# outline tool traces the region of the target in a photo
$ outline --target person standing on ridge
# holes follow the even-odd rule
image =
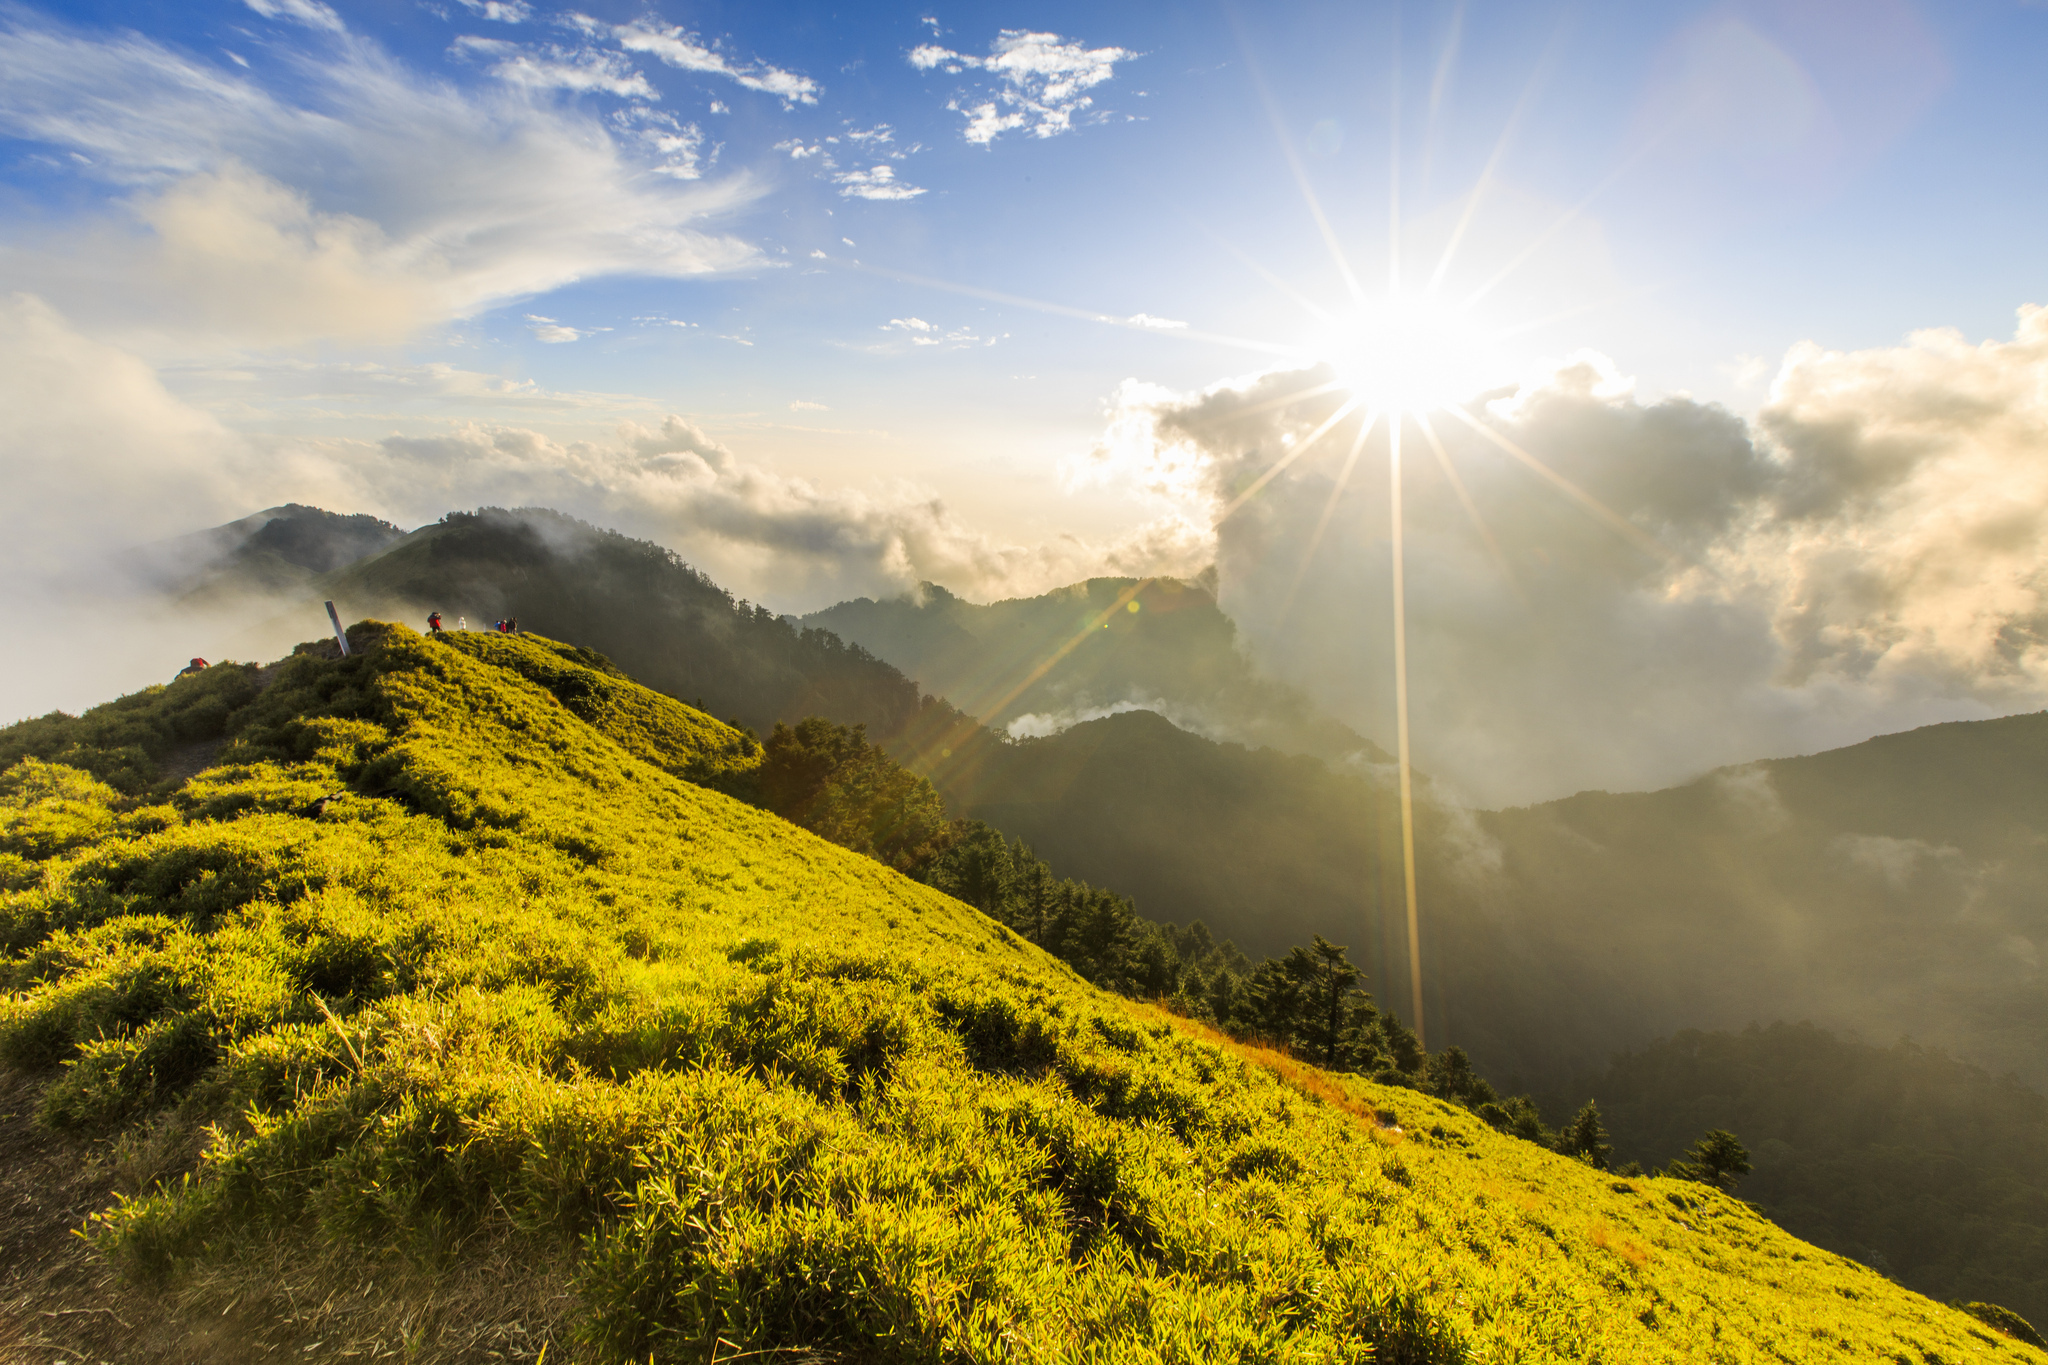
[[[176,678],[182,678],[199,673],[209,667],[207,661],[198,657],[193,657],[187,666],[177,673]]]
[[[429,634],[443,634],[442,617],[438,611],[433,611],[429,616],[427,621]]]

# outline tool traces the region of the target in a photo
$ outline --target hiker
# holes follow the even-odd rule
[[[519,628],[518,623],[516,618],[508,618],[506,625],[506,633],[519,633]]]
[[[176,677],[180,679],[200,672],[209,667],[208,661],[198,657],[193,657],[187,666],[179,671]]]
[[[495,633],[506,633],[506,622],[502,619],[494,621],[492,629]]]
[[[441,613],[435,611],[429,614],[427,622],[430,634],[442,634],[443,630]]]

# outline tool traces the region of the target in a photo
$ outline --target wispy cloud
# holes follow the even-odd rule
[[[1049,138],[1068,131],[1091,110],[1094,100],[1087,92],[1112,78],[1117,63],[1140,55],[1119,47],[1088,48],[1055,34],[1022,30],[1003,30],[992,44],[990,56],[979,57],[924,43],[908,53],[909,62],[921,71],[937,69],[956,75],[978,70],[999,82],[991,97],[956,96],[946,106],[968,119],[964,135],[970,143],[988,145],[1004,132],[1025,129],[1038,138]]]
[[[716,160],[718,146],[705,153],[705,136],[697,124],[681,122],[674,114],[640,105],[635,105],[614,112],[611,120],[615,127],[627,132],[661,158],[655,169],[661,174],[682,180],[700,179],[707,165]]]
[[[879,164],[866,171],[850,170],[836,173],[832,179],[840,188],[842,196],[878,201],[898,201],[911,199],[926,193],[926,189],[897,180],[894,168],[886,164]]]
[[[532,325],[528,328],[536,338],[544,343],[559,344],[574,342],[599,332],[612,330],[608,327],[594,328],[577,328],[561,324],[556,319],[528,313],[525,320]]]
[[[1129,325],[1152,330],[1168,331],[1183,330],[1189,326],[1188,322],[1153,316],[1145,313],[1137,313],[1126,320]]]
[[[648,54],[675,68],[723,77],[744,88],[777,96],[787,104],[815,104],[821,89],[814,79],[756,60],[736,62],[682,27],[661,26],[649,19],[614,27],[610,33],[623,49]]]
[[[993,345],[998,338],[985,338],[966,328],[947,329],[919,317],[893,318],[877,330],[893,333],[917,347],[945,347],[956,348],[979,345]]]
[[[344,23],[334,10],[319,0],[244,0],[247,7],[258,14],[268,18],[285,20],[336,33],[347,31]]]
[[[491,62],[489,73],[509,84],[529,89],[560,89],[579,92],[595,91],[628,98],[651,99],[658,97],[644,75],[630,66],[620,55],[592,48],[568,49],[553,45],[534,49],[505,40],[463,35],[451,47],[458,55]]]
[[[516,24],[529,21],[533,13],[532,6],[524,0],[459,0],[465,8],[487,20]]]
[[[288,79],[273,89],[249,73],[223,71],[130,32],[102,37],[50,25],[16,12],[0,17],[0,131],[82,157],[75,171],[111,191],[101,216],[42,238],[19,234],[0,263],[0,287],[32,288],[75,317],[252,342],[393,337],[568,282],[618,273],[685,276],[746,266],[760,258],[748,243],[699,231],[693,223],[762,192],[744,177],[688,190],[646,172],[682,179],[694,170],[695,130],[649,123],[617,138],[596,115],[535,101],[514,90],[463,90],[417,75],[359,39],[326,56],[291,59]]]

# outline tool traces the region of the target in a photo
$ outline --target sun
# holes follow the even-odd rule
[[[1386,413],[1424,411],[1464,401],[1499,380],[1501,369],[1491,338],[1463,312],[1425,295],[1403,295],[1358,303],[1331,321],[1303,348],[1314,358],[1330,366],[1338,383],[1370,410]]]

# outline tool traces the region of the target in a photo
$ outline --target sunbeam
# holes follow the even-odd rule
[[[1444,248],[1426,289],[1433,294],[1439,289],[1468,230],[1484,199],[1524,117],[1544,83],[1558,46],[1558,39],[1554,36],[1525,83],[1521,94],[1503,126],[1490,155],[1469,192],[1459,219]]]
[[[1594,516],[1647,554],[1666,561],[1675,561],[1680,557],[1673,551],[1503,435],[1471,415],[1462,405],[1452,404],[1445,407],[1446,411],[1553,485]]]
[[[1389,188],[1388,273],[1387,288],[1390,299],[1401,293],[1401,128],[1402,68],[1400,58],[1401,9],[1397,2],[1390,10],[1391,26],[1389,92]]]
[[[1274,134],[1308,210],[1352,299],[1362,299],[1363,291],[1342,248],[1338,235],[1324,211],[1286,128],[1282,115],[1251,49],[1235,10],[1229,12],[1246,70],[1264,106]]]
[[[1307,575],[1308,570],[1368,439],[1378,420],[1379,413],[1368,413],[1344,461],[1277,614],[1275,629],[1282,627],[1290,615],[1292,604]]]
[[[1027,672],[1017,683],[969,713],[983,717],[995,717],[1015,699],[1047,674],[1095,631],[1103,627],[1134,598],[1155,580],[1149,577],[1141,579],[1124,589],[1108,607],[1093,616],[1071,637]]]
[[[1526,605],[1526,596],[1504,553],[1483,518],[1443,444],[1425,413],[1417,412],[1414,416],[1453,492],[1509,588],[1518,601]]]
[[[1296,304],[1320,322],[1329,323],[1335,317],[1327,309],[1312,300],[1232,243],[1204,224],[1196,223],[1196,227],[1283,296]]]
[[[1219,526],[1256,495],[1270,482],[1304,454],[1341,421],[1360,405],[1360,400],[1354,396],[1343,404],[1306,438],[1297,442],[1233,500],[1215,520],[1214,525]]]
[[[1395,414],[1389,424],[1390,515],[1394,618],[1397,754],[1404,885],[1410,965],[1413,1018],[1418,1043],[1426,1047],[1414,837],[1405,608],[1404,552],[1400,414]]]

